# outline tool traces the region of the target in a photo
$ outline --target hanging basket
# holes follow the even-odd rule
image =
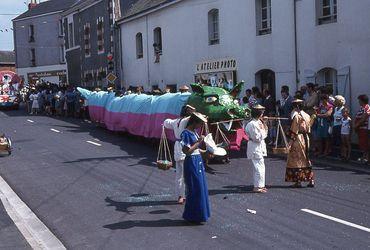
[[[273,148],[272,149],[272,153],[276,155],[281,155],[290,153],[289,152],[289,148],[287,147],[275,147]]]
[[[290,150],[285,133],[281,124],[280,118],[278,121],[277,137],[276,135],[275,145],[272,149],[272,153],[276,155],[284,155],[288,154]],[[284,143],[285,146],[281,147],[276,146],[278,145],[278,143],[280,133],[283,139]]]
[[[171,154],[166,135],[164,125],[162,128],[162,133],[159,147],[157,159],[156,163],[158,168],[159,169],[164,170],[168,170],[172,168],[173,164]]]
[[[172,162],[164,160],[159,160],[156,162],[158,169],[164,170],[168,170],[172,168],[173,164]]]

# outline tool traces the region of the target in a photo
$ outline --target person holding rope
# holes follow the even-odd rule
[[[265,170],[264,157],[267,156],[267,151],[265,141],[267,137],[268,132],[268,128],[266,124],[263,120],[263,116],[265,109],[262,105],[257,104],[252,108],[251,112],[252,120],[245,126],[245,131],[249,137],[247,149],[247,158],[251,160],[253,164],[254,180],[254,187],[253,191],[259,193],[266,193],[267,191],[265,184]]]
[[[175,187],[176,191],[176,195],[178,195],[178,204],[185,204],[185,193],[184,172],[183,174],[184,169],[184,165],[185,155],[182,151],[182,147],[180,143],[182,133],[186,127],[188,123],[191,113],[195,112],[195,108],[189,105],[185,105],[181,111],[180,118],[176,119],[166,119],[164,122],[164,126],[165,128],[173,130],[176,140],[174,147],[174,159],[176,163],[176,182]]]
[[[208,194],[208,189],[204,164],[201,154],[205,152],[199,148],[204,142],[204,136],[199,136],[196,131],[200,129],[207,120],[207,119],[202,113],[193,112],[191,115],[186,128],[181,135],[181,142],[183,153],[186,155],[184,163],[184,173],[186,192],[186,199],[185,208],[183,213],[183,217],[186,221],[199,224],[199,223],[206,222],[210,216],[210,210]]]
[[[291,187],[298,188],[302,187],[301,182],[309,182],[308,187],[314,187],[314,176],[310,159],[308,158],[309,148],[309,139],[310,127],[311,119],[309,115],[302,110],[303,100],[297,99],[292,100],[293,110],[291,115],[292,123],[290,129],[290,136],[291,140],[289,144],[289,150],[286,169],[285,180],[287,182],[295,182]]]

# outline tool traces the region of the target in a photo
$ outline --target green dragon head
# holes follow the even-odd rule
[[[193,93],[188,100],[188,104],[196,108],[197,111],[207,115],[211,122],[224,121],[234,119],[243,119],[247,117],[249,113],[249,109],[240,106],[239,102],[236,98],[239,94],[245,82],[240,82],[230,91],[226,91],[225,89],[217,87],[205,86],[198,84],[191,84],[192,89]]]

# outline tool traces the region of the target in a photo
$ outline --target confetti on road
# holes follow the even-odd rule
[[[86,142],[96,146],[103,146],[101,144],[94,142],[90,141],[86,141]]]
[[[252,214],[256,214],[256,211],[251,209],[247,209],[247,212]]]

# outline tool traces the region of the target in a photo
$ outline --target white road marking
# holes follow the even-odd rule
[[[88,143],[92,144],[96,146],[103,146],[100,144],[95,142],[89,141],[85,141]]]
[[[35,122],[33,120],[27,119],[28,122],[33,123]]]
[[[356,228],[370,233],[370,228],[369,228],[359,225],[353,223],[340,219],[327,215],[321,213],[308,209],[301,209],[301,211],[315,215],[323,218],[337,222],[342,224]]]
[[[0,175],[0,198],[10,218],[12,219],[19,230],[33,249],[66,249],[62,243],[32,211],[17,195]]]
[[[52,128],[53,129],[49,129],[52,131],[58,133],[60,133],[60,131]]]

